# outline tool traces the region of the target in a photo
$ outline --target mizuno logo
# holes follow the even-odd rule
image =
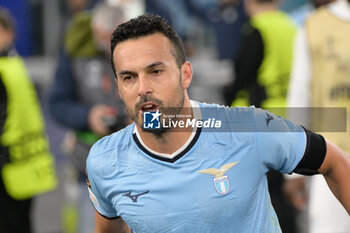
[[[122,195],[128,197],[135,203],[136,203],[138,198],[143,195],[147,194],[149,191],[150,190],[148,190],[144,192],[139,194],[133,195],[131,195],[131,192],[129,192],[125,194]]]
[[[270,121],[274,119],[272,116],[267,113],[266,114],[266,119],[265,117],[267,128],[268,126],[270,122]]]

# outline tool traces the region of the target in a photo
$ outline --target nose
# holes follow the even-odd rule
[[[139,77],[139,81],[138,94],[139,96],[143,96],[148,95],[152,93],[152,88],[150,84],[148,79],[144,75],[140,75]]]

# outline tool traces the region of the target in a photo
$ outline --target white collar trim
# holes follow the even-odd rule
[[[195,136],[197,131],[197,128],[195,127],[192,132],[190,136],[183,146],[173,153],[169,154],[165,153],[160,153],[153,150],[146,146],[144,142],[142,140],[138,130],[135,123],[134,128],[134,130],[133,130],[136,135],[136,136],[143,147],[152,153],[160,157],[162,157],[170,159],[174,158],[175,156],[179,154],[187,148]],[[190,101],[194,117],[194,118],[199,119],[203,118],[202,117],[199,104],[196,102],[192,100]]]

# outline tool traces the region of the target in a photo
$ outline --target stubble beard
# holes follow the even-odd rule
[[[164,128],[163,129],[162,124],[160,129],[145,129],[143,126],[143,115],[139,113],[140,106],[144,103],[149,101],[152,102],[156,103],[159,107],[159,111],[163,114],[169,116],[175,116],[180,113],[180,112],[183,108],[184,104],[184,90],[182,87],[181,82],[182,78],[180,75],[180,79],[179,84],[175,90],[175,91],[173,98],[171,98],[176,100],[173,102],[171,101],[170,100],[168,104],[164,104],[161,100],[154,98],[153,97],[149,95],[141,96],[140,100],[136,103],[134,110],[134,114],[128,107],[127,111],[130,117],[143,131],[151,133],[155,136],[157,137],[161,137],[166,133],[172,130],[172,128]],[[177,117],[171,117],[171,120],[175,119]]]

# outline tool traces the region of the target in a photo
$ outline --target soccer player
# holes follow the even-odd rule
[[[286,174],[293,172],[310,175],[320,173],[324,175],[332,191],[350,214],[350,156],[321,136],[261,109],[249,108],[231,108],[191,101],[187,93],[192,77],[192,66],[186,60],[182,44],[176,32],[158,15],[143,15],[118,26],[111,38],[112,60],[119,92],[134,123],[122,130],[100,140],[92,147],[87,160],[88,185],[91,199],[96,210],[96,233],[149,232],[250,232],[281,232],[277,218],[271,204],[267,186],[266,173],[271,167]],[[176,117],[190,115],[185,126],[191,130],[184,130]],[[162,125],[162,121],[167,115],[173,124]]]

